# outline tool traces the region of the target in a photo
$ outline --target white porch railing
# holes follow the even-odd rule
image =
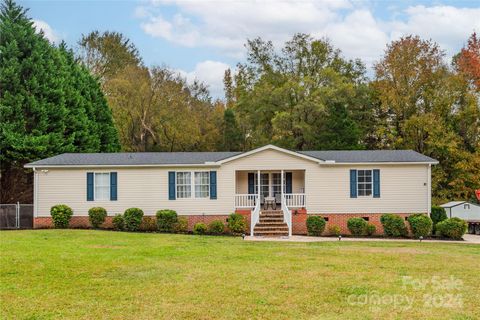
[[[291,194],[284,194],[284,201],[287,207],[290,208],[305,208],[306,206],[306,195],[303,193],[299,193],[295,194],[293,193]]]
[[[287,204],[286,198],[287,194],[284,194],[281,203],[281,205],[284,217],[284,222],[287,224],[289,232],[289,237],[292,236],[292,217],[291,210],[287,207],[286,202]]]
[[[251,236],[254,236],[254,229],[255,225],[259,222],[260,214],[260,209],[261,205],[260,202],[261,201],[256,201],[256,206],[255,204],[254,210],[252,210],[251,218],[250,231]],[[257,199],[258,200],[258,195],[254,195]]]
[[[258,195],[254,194],[235,194],[235,208],[254,208],[256,205],[256,198],[257,200]]]

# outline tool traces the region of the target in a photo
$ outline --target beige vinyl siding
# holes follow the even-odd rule
[[[263,151],[225,163],[219,167],[184,168],[160,167],[112,168],[97,170],[91,168],[75,169],[64,169],[50,168],[47,173],[38,170],[37,210],[38,216],[48,216],[51,206],[62,203],[72,207],[75,215],[87,215],[88,209],[95,206],[102,206],[112,215],[119,213],[130,207],[139,207],[148,215],[155,214],[156,210],[168,208],[175,210],[181,215],[193,214],[224,215],[234,211],[234,194],[239,190],[246,189],[246,172],[241,184],[235,182],[236,171],[274,170],[299,171],[293,178],[294,192],[300,192],[299,186],[305,181],[305,189],[307,196],[307,210],[311,213],[364,213],[387,212],[396,213],[427,212],[428,191],[427,187],[428,165],[388,165],[368,166],[320,165],[315,162],[274,150],[268,149]],[[213,201],[209,198],[168,200],[168,171],[208,171],[217,170],[217,199]],[[360,169],[364,168],[381,169],[381,198],[361,197],[354,199],[349,198],[349,168]],[[86,201],[86,172],[110,172],[118,172],[118,201]],[[300,176],[304,173],[305,177]]]
[[[241,194],[248,194],[248,172],[253,172],[257,175],[257,171],[236,171],[236,193]],[[292,172],[292,193],[302,193],[305,188],[304,185],[304,171],[300,170],[293,170],[295,171],[285,170],[291,172]],[[262,170],[261,173],[270,172],[280,172],[278,171],[273,171],[269,170],[269,171]]]

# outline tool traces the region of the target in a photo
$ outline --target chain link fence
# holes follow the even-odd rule
[[[0,229],[29,229],[33,228],[33,204],[22,204],[18,203],[16,204],[0,204]]]

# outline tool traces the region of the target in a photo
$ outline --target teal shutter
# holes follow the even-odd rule
[[[286,172],[285,175],[285,185],[286,183],[285,189],[285,193],[290,194],[291,194],[293,189],[292,186],[292,172]]]
[[[374,169],[373,172],[373,197],[376,198],[380,198],[380,170],[378,169]]]
[[[217,172],[215,171],[210,171],[210,199],[217,199]]]
[[[169,200],[175,200],[176,198],[176,180],[175,182],[176,175],[174,171],[170,171],[168,174],[168,186],[169,196]]]
[[[255,184],[254,186],[255,173],[249,172],[248,175],[248,194],[255,194]]]
[[[353,169],[351,169],[350,172],[350,198],[357,198],[357,170]]]
[[[94,199],[94,176],[93,172],[87,172],[87,201],[93,201]]]
[[[110,200],[112,201],[116,201],[117,199],[117,172],[110,172]]]

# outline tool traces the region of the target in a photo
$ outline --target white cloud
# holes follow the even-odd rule
[[[201,47],[215,50],[220,54],[242,61],[245,57],[244,43],[248,40],[259,36],[266,40],[271,40],[278,48],[295,33],[309,33],[316,37],[328,37],[334,46],[342,50],[343,54],[349,58],[360,58],[370,67],[381,58],[388,43],[406,35],[413,34],[438,42],[449,58],[459,51],[473,31],[480,32],[480,5],[476,8],[460,8],[444,5],[426,6],[422,5],[410,6],[401,8],[397,5],[386,10],[391,14],[389,19],[376,17],[368,2],[343,0],[335,1],[318,1],[314,0],[292,1],[275,1],[271,0],[259,1],[195,1],[173,0],[153,0],[136,10],[144,32],[154,37],[163,39],[178,45],[193,48]],[[217,88],[223,72],[219,77],[207,76],[208,72],[200,68],[209,64],[205,61],[198,64],[193,73],[201,75],[212,88]]]
[[[209,89],[212,97],[217,98],[223,96],[223,79],[225,70],[231,67],[227,64],[217,61],[208,60],[201,62],[197,63],[193,70],[189,72],[182,70],[177,70],[180,75],[186,78],[188,83],[193,83],[194,80],[198,80],[209,85]]]
[[[45,38],[47,38],[50,42],[57,43],[61,40],[61,38],[53,29],[49,24],[42,20],[33,20],[33,25],[36,29],[37,32],[43,31]]]

